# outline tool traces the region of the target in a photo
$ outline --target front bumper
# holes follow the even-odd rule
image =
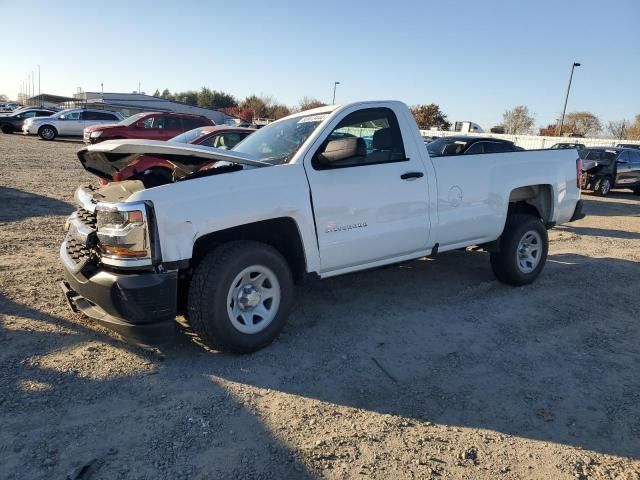
[[[32,134],[37,134],[38,125],[27,125],[29,126],[23,125],[22,129],[22,133],[25,135]]]
[[[98,270],[86,276],[81,272],[74,273],[65,267],[65,279],[62,283],[62,289],[71,308],[84,314],[104,326],[128,338],[144,344],[156,343],[164,338],[172,336],[177,330],[176,316],[177,312],[177,270],[160,273],[152,271],[139,273],[118,273],[102,270]]]

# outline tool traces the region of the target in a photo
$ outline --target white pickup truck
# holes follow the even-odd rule
[[[71,307],[140,342],[175,329],[177,315],[184,315],[193,330],[212,348],[236,352],[252,352],[272,342],[284,327],[292,302],[295,284],[310,275],[325,278],[476,245],[489,251],[492,269],[498,280],[517,286],[531,283],[543,269],[548,251],[547,229],[582,217],[579,182],[580,162],[574,150],[543,150],[430,158],[412,115],[404,103],[394,101],[375,101],[328,106],[291,115],[257,131],[231,150],[155,141],[108,141],[81,149],[78,155],[85,169],[107,179],[143,154],[168,159],[175,168],[168,183],[148,189],[140,179],[79,188],[74,195],[79,208],[67,221],[68,232],[59,252],[67,272],[63,287]]]

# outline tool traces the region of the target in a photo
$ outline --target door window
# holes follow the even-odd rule
[[[52,112],[48,111],[37,111],[36,113],[36,117],[42,117],[51,116]]]
[[[640,168],[640,151],[634,151],[632,152],[627,152],[629,156],[630,160],[630,161],[634,166],[636,168]]]
[[[168,130],[178,130],[178,131],[182,130],[182,125],[181,118],[172,116],[165,116],[164,119],[164,128]]]
[[[478,142],[469,147],[469,149],[464,153],[467,154],[480,154],[485,153],[485,146],[488,142]]]
[[[153,116],[146,118],[143,122],[143,128],[150,129],[159,129],[164,128],[164,116]]]
[[[509,152],[514,151],[509,144],[500,142],[486,142],[485,151],[487,153],[498,153]]]
[[[197,118],[182,118],[183,128],[185,131],[200,127],[206,125],[206,122],[201,119]]]
[[[628,163],[630,160],[629,156],[629,152],[625,151],[618,156],[617,161],[623,163]]]
[[[76,112],[71,112],[67,113],[60,117],[61,120],[73,120],[75,121],[80,120],[80,113],[82,112],[74,111]]]
[[[316,169],[336,168],[369,165],[392,162],[406,161],[401,133],[395,114],[389,108],[371,108],[357,111],[350,114],[341,121],[331,133],[320,151],[321,154],[329,141],[356,137],[358,145],[357,152],[354,156],[327,164],[321,162],[314,158],[313,165]]]

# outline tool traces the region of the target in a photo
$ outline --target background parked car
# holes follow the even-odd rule
[[[85,143],[97,143],[101,141],[113,139],[135,139],[168,140],[182,133],[199,127],[215,125],[213,121],[203,116],[188,114],[168,112],[144,112],[127,118],[116,124],[108,125],[94,125],[84,129],[83,139]]]
[[[175,176],[181,177],[205,170],[217,162],[201,162],[195,161],[184,164],[173,159],[164,158],[160,156],[146,155],[138,155],[126,160],[125,164],[97,164],[90,168],[86,165],[87,169],[101,178],[104,184],[108,181],[119,181],[131,179],[141,180],[147,188],[149,188],[171,182]],[[227,126],[206,126],[188,131],[169,140],[172,143],[186,143],[230,150],[255,131],[255,129]]]
[[[38,108],[17,112],[8,115],[0,116],[0,129],[3,133],[8,134],[21,131],[24,123],[27,119],[37,117],[47,117],[57,112],[52,110]]]
[[[604,196],[608,195],[613,188],[631,188],[636,195],[640,195],[640,151],[635,149],[626,149],[603,147],[595,147],[585,149],[579,152],[583,163],[582,189],[592,189],[597,195]]]
[[[633,144],[621,143],[616,145],[616,148],[623,148],[640,149],[640,144]]]
[[[450,137],[443,137],[435,140],[427,144],[427,148],[431,156],[465,155],[470,154],[491,153],[510,152],[524,150],[510,141],[489,137],[452,136]]]
[[[577,143],[556,143],[549,148],[554,149],[574,149],[581,150],[587,147],[586,146],[585,144]]]
[[[88,126],[99,124],[115,123],[120,121],[124,118],[122,114],[118,112],[90,109],[78,108],[80,109],[70,109],[64,110],[47,118],[32,118],[24,122],[22,130],[24,134],[38,134],[43,140],[53,140],[58,136],[82,136],[84,128]]]

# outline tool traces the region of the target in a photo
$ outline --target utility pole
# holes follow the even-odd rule
[[[575,67],[579,67],[582,64],[575,62],[572,65],[568,86],[565,99],[563,111],[562,115],[561,120],[558,136],[562,136],[562,133],[566,110],[573,75]]]
[[[335,104],[336,88],[339,83],[340,85],[340,82],[338,81],[334,81],[333,91],[333,95],[332,104]]]
[[[40,65],[38,65],[38,91],[39,105],[43,104],[42,103],[41,90],[41,80]]]

